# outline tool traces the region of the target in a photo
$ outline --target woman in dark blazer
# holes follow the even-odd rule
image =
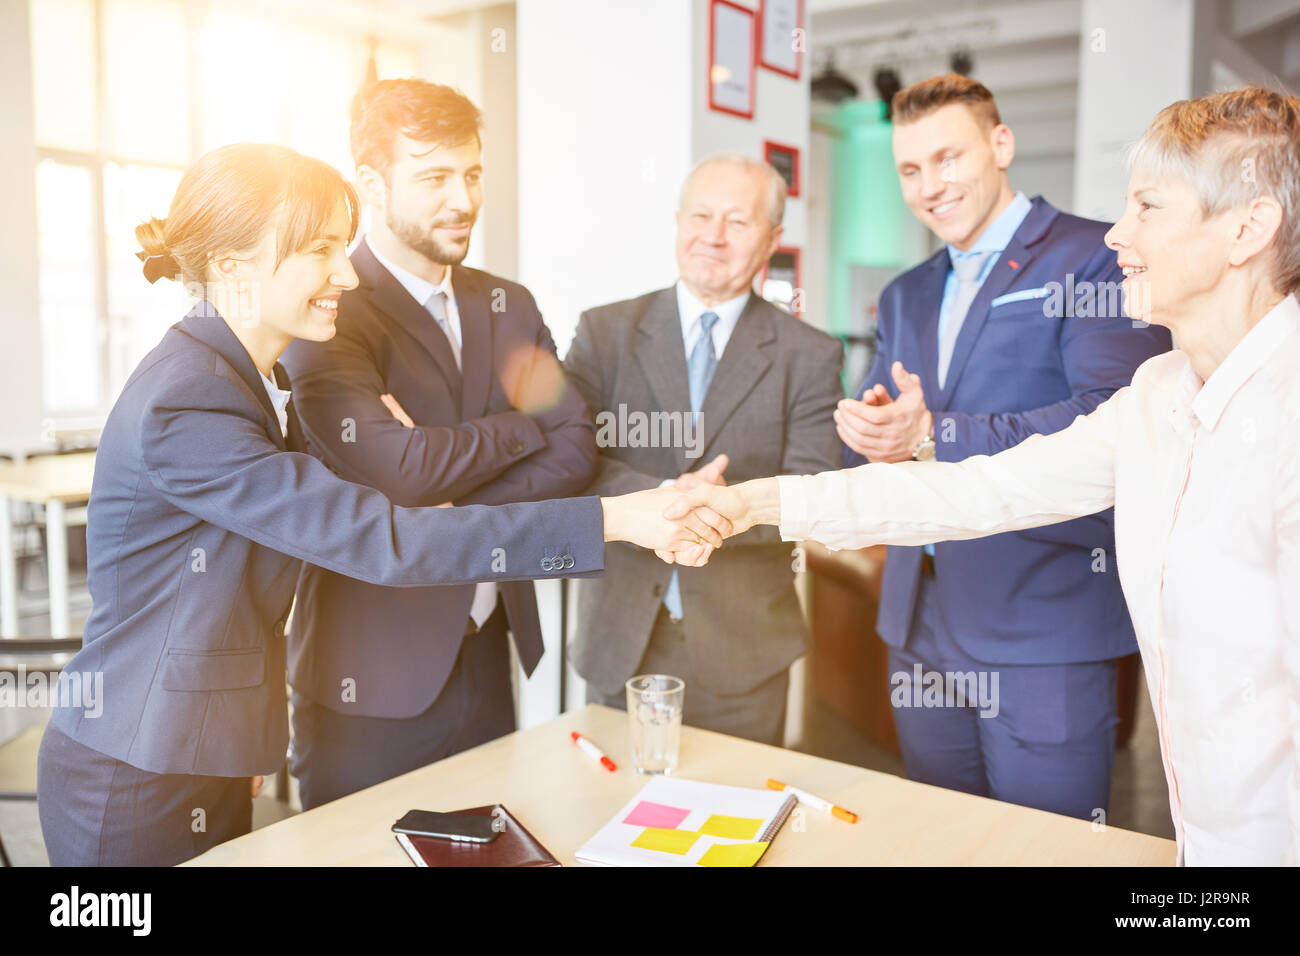
[[[357,282],[345,250],[358,225],[355,192],[331,166],[281,147],[242,143],[212,151],[184,175],[166,221],[153,220],[137,229],[146,278],[180,278],[198,294],[198,303],[141,362],[122,390],[102,433],[89,507],[88,578],[94,604],[81,649],[61,675],[57,705],[42,742],[38,770],[39,814],[50,860],[53,865],[173,864],[251,829],[251,778],[278,770],[287,750],[284,632],[301,560],[384,586],[420,586],[595,574],[603,568],[603,540],[617,537],[666,551],[689,545],[697,559],[720,539],[699,517],[674,525],[659,517],[674,493],[461,508],[399,508],[373,489],[343,481],[304,451],[279,355],[295,336],[318,341],[332,337],[338,296]]]

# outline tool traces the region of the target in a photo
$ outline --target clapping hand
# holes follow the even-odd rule
[[[898,399],[891,399],[885,387],[879,384],[864,394],[862,400],[847,398],[840,401],[833,415],[839,437],[852,450],[873,462],[896,462],[909,460],[923,440],[930,435],[933,418],[925,403],[920,377],[906,371],[901,362],[895,361],[891,370],[894,381],[899,390]]]

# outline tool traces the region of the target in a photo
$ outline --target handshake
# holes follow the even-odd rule
[[[728,462],[727,455],[720,455],[697,472],[687,473],[662,487],[601,500],[604,513],[604,537],[606,541],[622,540],[654,550],[657,556],[668,563],[696,567],[704,565],[726,538],[741,533],[758,524],[780,524],[779,490],[775,478],[758,479],[731,486],[724,484],[722,473]]]

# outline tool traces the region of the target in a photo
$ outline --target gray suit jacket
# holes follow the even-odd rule
[[[688,448],[658,427],[640,431],[634,426],[656,412],[675,412],[690,420],[687,364],[675,291],[673,287],[584,312],[564,366],[596,419],[601,468],[589,494],[612,495],[655,487],[725,452],[731,461],[724,476],[729,483],[776,474],[815,473],[840,467],[840,445],[831,416],[841,396],[841,343],[752,294],[723,353],[702,406],[695,447]],[[676,675],[717,694],[745,693],[790,664],[807,650],[805,630],[793,583],[792,545],[781,542],[776,528],[761,527],[726,542],[705,567],[679,569],[691,674]],[[607,546],[605,578],[581,583],[578,630],[571,651],[577,671],[605,694],[615,694],[641,661],[673,569],[647,550],[622,543]]]

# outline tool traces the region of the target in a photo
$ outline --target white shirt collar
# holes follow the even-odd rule
[[[684,344],[688,358],[701,329],[700,318],[703,313],[713,311],[719,318],[713,329],[715,352],[719,359],[752,293],[747,291],[732,299],[711,307],[704,304],[688,290],[680,278],[676,284],[677,300]]]
[[[290,391],[281,389],[267,376],[258,370],[263,383],[278,418],[282,434],[287,437],[287,405],[291,395]]]
[[[1191,411],[1202,424],[1213,430],[1233,396],[1245,383],[1270,357],[1286,336],[1300,328],[1300,304],[1294,295],[1287,295],[1275,306],[1242,338],[1199,390],[1191,402]]]
[[[442,291],[450,302],[455,302],[451,283],[452,267],[446,266],[440,283],[434,284],[394,263],[382,255],[370,241],[368,235],[365,240],[371,252],[379,263],[392,274],[395,278],[422,307],[426,304],[435,291]]]

